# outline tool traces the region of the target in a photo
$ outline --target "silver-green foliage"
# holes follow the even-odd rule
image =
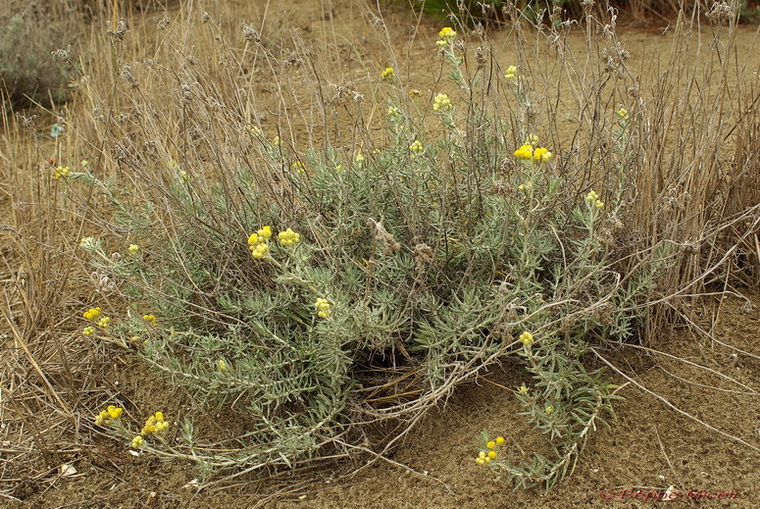
[[[572,468],[583,444],[611,406],[610,384],[585,361],[586,343],[628,339],[641,315],[655,271],[644,261],[633,274],[619,275],[612,253],[614,224],[624,212],[625,159],[608,178],[607,204],[588,199],[553,160],[514,159],[515,144],[538,128],[523,121],[524,112],[516,111],[506,120],[497,114],[498,102],[476,101],[489,85],[461,73],[462,58],[451,42],[443,54],[453,66],[452,79],[470,99],[436,111],[441,128],[425,130],[402,93],[390,98],[386,138],[348,155],[337,147],[305,154],[268,140],[256,131],[249,140],[260,156],[208,174],[191,151],[180,161],[167,161],[130,182],[124,195],[108,194],[117,207],[118,231],[143,247],[139,255],[114,259],[102,246],[94,250],[93,263],[119,280],[134,312],[115,329],[116,336],[172,382],[189,387],[200,404],[245,410],[249,420],[246,433],[225,449],[186,442],[176,448],[208,469],[245,469],[322,457],[347,444],[365,447],[365,425],[419,414],[496,361],[510,358],[525,365],[536,384],[521,400],[532,423],[555,443],[554,457],[536,456],[533,464],[503,466],[519,485],[552,484]],[[245,239],[267,224],[275,231],[267,257],[253,259]],[[367,387],[381,387],[409,375],[408,389],[376,406]],[[522,78],[505,85],[520,106],[526,106],[527,79]],[[296,246],[281,246],[275,234],[289,228],[302,235]],[[523,348],[516,339],[525,330],[537,338],[532,350]],[[321,318],[315,305],[318,298],[330,302],[330,315]],[[158,328],[138,318],[147,311],[159,317]],[[644,255],[645,261],[665,260],[667,253]],[[125,206],[133,194],[140,195],[140,206]],[[132,164],[143,169],[147,159]]]

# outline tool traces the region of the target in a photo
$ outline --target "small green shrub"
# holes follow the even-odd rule
[[[555,439],[556,457],[537,456],[533,464],[504,466],[517,485],[553,484],[569,471],[589,435],[611,410],[611,385],[585,357],[588,344],[628,340],[640,318],[658,266],[669,259],[667,244],[639,255],[640,263],[622,275],[613,251],[633,173],[626,145],[630,119],[623,109],[611,120],[615,127],[602,172],[593,176],[598,194],[586,179],[579,183],[539,140],[540,129],[531,113],[532,78],[513,65],[487,82],[481,72],[467,73],[463,42],[451,28],[442,30],[437,44],[450,69],[449,94],[439,93],[430,101],[401,87],[392,68],[378,71],[377,93],[384,113],[385,135],[379,138],[362,125],[356,137],[363,141],[349,150],[334,145],[303,153],[224,111],[218,100],[202,95],[200,82],[183,88],[179,100],[140,108],[178,108],[136,118],[143,132],[174,131],[164,125],[178,112],[192,127],[180,156],[149,139],[136,151],[139,136],[114,140],[114,157],[126,170],[119,181],[104,181],[89,169],[65,174],[65,181],[81,179],[96,186],[113,206],[113,236],[82,241],[96,272],[119,287],[131,310],[103,326],[93,322],[85,331],[133,350],[167,379],[187,387],[202,405],[243,411],[250,421],[245,434],[231,445],[201,444],[191,419],[184,422],[181,442],[140,446],[158,453],[194,461],[210,472],[289,465],[329,456],[337,449],[347,456],[366,447],[367,429],[385,421],[412,422],[456,388],[505,358],[522,363],[534,379],[531,395],[521,399],[535,427]],[[143,101],[134,87],[121,90],[122,103]],[[399,437],[392,432],[371,445],[381,447]],[[224,138],[238,147],[226,157]],[[391,396],[377,399],[372,396],[390,388]],[[392,388],[408,377],[403,390]]]

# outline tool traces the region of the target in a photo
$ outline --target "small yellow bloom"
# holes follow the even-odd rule
[[[340,164],[339,164],[335,166],[334,170],[338,173],[342,172],[343,168],[344,167]]]
[[[281,140],[279,136],[275,136],[272,143],[275,147],[279,147],[281,144]]]
[[[95,333],[96,331],[93,327],[89,326],[88,326],[83,329],[82,334],[86,336],[89,336]]]
[[[520,336],[519,338],[522,343],[526,346],[530,346],[533,342],[534,339],[532,334],[528,331],[524,331]]]
[[[101,316],[101,310],[101,307],[91,308],[82,315],[86,319],[94,322],[95,321]]]
[[[259,244],[254,246],[250,246],[251,256],[256,259],[261,259],[265,258],[268,254],[270,249],[268,244],[264,243]]]
[[[551,414],[553,411],[554,410],[552,405],[548,405],[545,409],[545,411],[547,414]]]
[[[621,108],[617,113],[618,117],[619,117],[623,120],[629,120],[629,113],[625,108]]]
[[[494,449],[496,445],[494,441],[489,441],[486,445],[487,448],[490,449]]]
[[[419,140],[415,140],[409,147],[410,152],[415,155],[421,153],[425,150],[423,146]]]
[[[83,237],[80,241],[80,242],[79,246],[85,250],[89,250],[93,249],[97,246],[97,242],[95,238],[93,237]]]
[[[456,38],[457,34],[452,28],[453,27],[443,27],[439,32],[439,37],[444,40],[449,41],[455,38]]]
[[[102,317],[97,323],[98,326],[104,328],[109,326],[110,324],[111,318],[109,317]]]
[[[123,413],[123,409],[112,405],[111,405],[107,407],[107,412],[110,418],[113,419],[118,419],[121,415]]]
[[[497,445],[501,445],[503,444],[505,440],[504,437],[500,436],[496,438],[495,441]]]
[[[68,166],[62,167],[63,166],[58,166],[55,171],[53,175],[54,178],[59,179],[63,178],[65,179],[70,173],[70,169]]]
[[[417,99],[415,98],[419,98],[423,96],[423,92],[421,90],[417,89],[411,89],[408,94],[409,94],[410,98]]]
[[[382,71],[381,76],[384,81],[389,82],[393,81],[394,75],[395,77],[394,69],[390,67],[388,67]]]
[[[229,368],[227,364],[223,359],[219,359],[216,364],[217,364],[217,368],[222,372],[227,372]]]
[[[128,248],[128,250],[129,254],[134,256],[140,253],[141,249],[140,245],[134,244],[130,244]]]
[[[476,464],[481,465],[485,465],[485,463],[484,458],[480,458],[480,457],[475,459]]]
[[[100,426],[104,426],[109,424],[109,415],[107,410],[102,410],[95,419],[95,424]]]
[[[597,201],[599,197],[597,193],[592,189],[587,195],[584,200],[589,204],[593,204]]]
[[[390,106],[387,111],[387,116],[392,119],[393,119],[397,118],[401,116],[401,111],[396,107]]]
[[[299,161],[295,161],[295,162],[291,164],[291,168],[293,168],[299,174],[304,174],[305,172],[305,167],[303,162]]]
[[[155,325],[157,320],[155,316],[156,315],[149,314],[147,314],[142,316],[143,320],[153,325]]]
[[[155,414],[150,416],[147,420],[140,433],[142,436],[146,436],[152,434],[160,433],[164,431],[169,428],[169,423],[165,421],[165,418],[162,412],[156,412]]]
[[[133,438],[131,442],[131,446],[133,449],[137,449],[141,448],[144,444],[144,440],[143,437],[138,435]]]
[[[600,208],[599,209],[604,207],[604,202],[600,200],[596,200],[595,205],[596,208]]]
[[[357,163],[361,163],[365,160],[365,156],[361,153],[363,152],[357,152],[354,158],[354,161]]]
[[[442,111],[447,111],[451,109],[452,105],[450,100],[447,94],[437,94],[434,100],[433,110],[437,112]]]
[[[489,450],[487,457],[490,459],[495,459],[497,455],[496,451],[492,450],[490,452]]]
[[[259,237],[265,239],[263,240],[268,240],[270,239],[272,235],[272,231],[271,226],[266,225],[257,231],[257,233]]]
[[[480,459],[484,459],[486,456],[486,452],[484,451],[480,451],[478,456]]]
[[[86,168],[88,166],[89,162],[86,160],[82,160],[80,163],[80,164],[82,168]]]
[[[512,65],[510,65],[507,69],[504,76],[509,81],[513,81],[517,79],[518,74],[518,70],[516,66]]]
[[[553,154],[547,149],[543,147],[539,147],[541,148],[536,148],[533,154],[533,160],[537,162],[546,162],[550,160]]]
[[[249,246],[254,246],[264,242],[264,240],[259,238],[259,237],[258,233],[253,233],[249,236],[248,241]]]
[[[514,152],[515,157],[519,159],[529,160],[533,158],[533,146],[529,144],[524,144]]]
[[[330,303],[324,298],[317,298],[317,299],[314,305],[318,311],[317,315],[321,318],[328,318],[331,313],[330,309],[331,307]]]
[[[523,384],[519,387],[518,392],[522,395],[527,395],[529,390],[525,384]]]
[[[488,456],[487,455],[484,459],[485,464],[487,464],[491,462],[493,460]]]
[[[445,40],[441,39],[436,41],[436,45],[441,48],[446,46],[449,43]]]
[[[300,242],[300,234],[294,232],[289,227],[286,231],[278,233],[278,238],[281,245],[286,246],[293,246],[299,242]]]

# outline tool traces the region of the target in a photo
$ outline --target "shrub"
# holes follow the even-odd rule
[[[55,59],[52,53],[62,49],[69,49],[74,37],[65,24],[57,21],[44,11],[32,9],[31,6],[21,12],[0,19],[0,78],[2,82],[4,105],[27,106],[33,103],[39,103],[47,106],[64,102],[69,98],[68,84],[71,68],[60,59]]]
[[[332,65],[305,67],[306,51],[277,58],[266,35],[244,22],[240,48],[227,46],[209,14],[196,12],[191,46],[167,16],[156,25],[166,33],[148,61],[130,57],[129,46],[149,47],[121,26],[110,27],[111,64],[89,69],[86,101],[93,116],[75,126],[93,151],[83,169],[60,168],[54,172],[78,210],[87,210],[87,237],[81,241],[101,292],[121,296],[128,309],[87,310],[85,334],[132,350],[168,383],[188,387],[199,405],[242,416],[248,426],[234,437],[218,439],[185,418],[179,440],[137,441],[143,450],[196,462],[208,473],[241,472],[390,449],[429,410],[500,361],[524,366],[525,384],[515,390],[531,424],[549,439],[549,453],[515,465],[504,458],[488,462],[520,486],[552,485],[571,471],[592,431],[611,417],[614,387],[599,368],[600,348],[624,345],[646,326],[650,307],[706,280],[701,268],[722,266],[725,251],[707,225],[721,223],[726,203],[735,208],[730,224],[739,228],[752,216],[750,186],[718,187],[717,159],[682,157],[688,151],[717,153],[733,131],[744,137],[731,173],[752,182],[756,126],[745,123],[728,133],[714,127],[716,118],[745,118],[746,94],[705,109],[704,97],[723,97],[704,82],[699,97],[671,96],[689,60],[675,49],[668,64],[669,86],[644,91],[625,64],[626,54],[609,23],[590,28],[584,55],[598,54],[598,63],[581,64],[565,51],[572,23],[543,28],[561,71],[552,76],[543,45],[529,56],[521,18],[513,21],[520,59],[502,70],[484,36],[477,47],[448,27],[429,43],[431,55],[437,47],[448,76],[429,95],[410,87],[401,70],[379,65],[369,82],[369,101],[352,81],[321,87]],[[275,86],[284,111],[275,130],[250,93],[257,83]],[[310,99],[287,96],[293,74],[311,85]],[[563,115],[574,123],[572,142],[568,145],[556,126]],[[566,79],[572,92],[559,103],[547,95]],[[711,245],[696,262],[688,258],[691,242]],[[676,136],[680,149],[663,149]],[[661,119],[688,116],[674,125]],[[306,119],[300,137],[297,118]]]
[[[666,241],[639,255],[639,262],[621,276],[611,253],[633,174],[625,149],[630,121],[626,112],[615,113],[607,171],[593,176],[599,193],[573,176],[540,141],[540,127],[531,116],[532,78],[513,66],[491,83],[465,72],[461,40],[453,29],[443,29],[437,44],[449,66],[455,95],[440,93],[429,101],[406,93],[390,67],[378,74],[379,93],[385,96],[385,138],[370,138],[367,126],[357,134],[366,143],[347,152],[336,145],[303,153],[229,113],[198,81],[183,88],[171,111],[142,101],[136,76],[131,76],[120,100],[156,113],[138,116],[133,138],[119,141],[115,156],[128,170],[118,184],[104,180],[90,170],[65,175],[95,184],[113,204],[116,239],[86,239],[82,244],[97,272],[106,275],[121,288],[131,310],[117,321],[87,331],[131,349],[170,380],[188,387],[203,406],[246,408],[250,421],[243,453],[220,453],[198,443],[191,421],[184,424],[184,441],[167,453],[194,460],[210,471],[296,463],[361,446],[367,424],[400,419],[414,420],[458,386],[502,359],[522,360],[535,379],[535,389],[522,400],[536,428],[556,438],[557,458],[536,457],[535,463],[507,470],[521,486],[556,482],[574,462],[590,432],[611,410],[611,385],[584,357],[588,343],[630,339],[659,267],[672,258]],[[177,159],[166,157],[170,149],[146,138],[142,150],[133,144],[181,111],[191,119],[185,148]],[[413,398],[395,385],[414,374]],[[371,397],[381,387],[391,392],[378,407]],[[235,139],[235,155],[225,152],[223,138]],[[498,83],[507,100],[488,93]],[[380,438],[379,443],[393,443],[397,435]]]

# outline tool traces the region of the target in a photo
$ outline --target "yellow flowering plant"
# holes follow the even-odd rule
[[[385,424],[390,417],[413,420],[459,385],[506,358],[521,364],[529,374],[513,392],[534,429],[556,443],[555,456],[515,464],[503,436],[483,441],[474,463],[500,471],[517,485],[552,484],[570,470],[593,427],[611,413],[611,387],[601,373],[586,368],[587,344],[628,338],[644,308],[637,303],[654,279],[646,270],[630,276],[630,284],[610,289],[619,269],[611,264],[606,236],[624,202],[613,177],[593,182],[602,198],[587,199],[591,184],[552,127],[531,89],[530,66],[521,61],[499,73],[482,48],[469,48],[463,31],[444,26],[435,39],[444,69],[429,92],[401,87],[399,75],[390,67],[369,72],[374,94],[364,96],[359,85],[342,83],[330,94],[313,94],[324,119],[354,117],[357,132],[331,132],[331,122],[308,144],[291,126],[277,125],[277,138],[250,123],[263,116],[252,100],[247,115],[221,115],[212,100],[197,101],[195,90],[168,118],[185,118],[191,131],[179,154],[177,146],[119,152],[118,162],[131,172],[114,172],[114,184],[95,184],[112,206],[115,225],[100,237],[85,237],[78,252],[98,271],[118,281],[117,293],[128,305],[127,317],[106,321],[99,307],[86,311],[83,333],[108,336],[194,395],[193,410],[230,412],[247,422],[245,435],[213,441],[208,433],[195,433],[191,416],[177,426],[178,442],[163,438],[175,429],[160,411],[121,435],[133,448],[197,463],[208,473],[283,468],[331,455],[331,446],[348,440],[347,451],[366,450],[367,422]],[[384,386],[406,396],[378,404],[370,398]],[[380,130],[364,117],[367,110],[385,118]],[[129,247],[120,261],[109,249],[109,244]],[[394,377],[412,381],[414,389],[404,392]],[[144,98],[127,89],[124,94],[139,107]],[[595,312],[600,296],[605,297],[605,317]],[[117,426],[124,424],[107,413],[101,418]],[[107,135],[110,148],[124,142]],[[128,243],[137,238],[145,251]],[[237,94],[227,104],[241,104]],[[392,377],[386,366],[398,366]]]

